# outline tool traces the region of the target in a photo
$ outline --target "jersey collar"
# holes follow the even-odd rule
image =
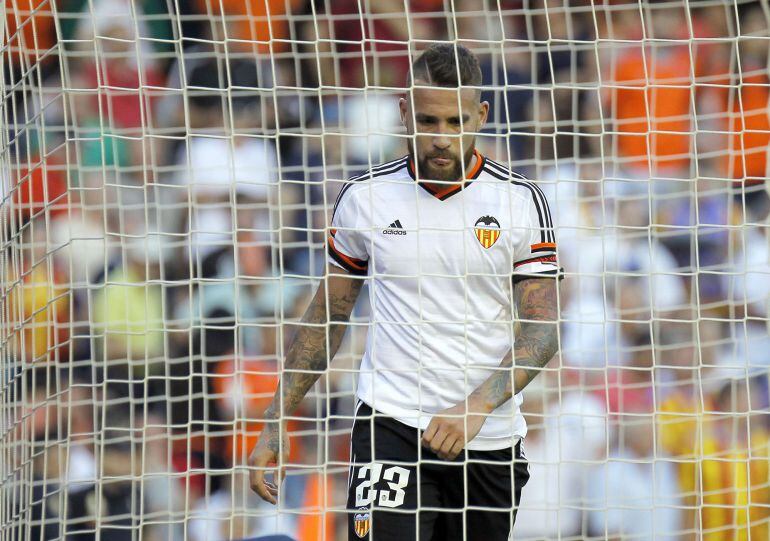
[[[440,200],[444,200],[459,192],[471,184],[482,172],[486,158],[476,149],[474,149],[474,154],[476,161],[472,170],[468,172],[464,182],[459,182],[455,184],[444,184],[436,185],[422,181],[417,183],[429,193]],[[412,179],[416,181],[416,177],[413,160],[409,159],[407,163],[407,171]]]

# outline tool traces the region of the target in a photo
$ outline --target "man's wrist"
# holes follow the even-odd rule
[[[271,404],[264,412],[264,421],[268,424],[275,424],[270,421],[279,421],[281,418],[280,412],[279,414],[280,409],[275,407]]]
[[[492,403],[485,395],[485,393],[476,391],[469,396],[467,413],[471,413],[487,415],[496,409],[497,406]]]

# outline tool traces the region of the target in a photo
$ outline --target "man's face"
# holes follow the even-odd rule
[[[422,180],[457,181],[465,177],[464,171],[469,167],[475,144],[475,133],[480,131],[486,120],[489,106],[487,102],[480,103],[476,90],[450,88],[432,87],[430,88],[414,88],[411,94],[413,100],[401,99],[400,106],[401,118],[409,135],[416,135],[415,140],[409,139],[408,143],[409,151],[416,165],[418,178]],[[424,81],[417,80],[415,85],[427,85]]]

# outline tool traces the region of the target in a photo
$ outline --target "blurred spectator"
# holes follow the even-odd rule
[[[73,290],[95,283],[100,274],[105,273],[105,261],[112,260],[108,253],[108,243],[105,238],[104,223],[104,212],[80,203],[75,195],[70,196],[72,201],[68,212],[52,218],[48,226],[51,248],[55,250],[53,257],[55,267],[60,269]]]
[[[67,180],[63,171],[65,167],[56,156],[40,158],[36,156],[31,156],[28,165],[22,165],[16,171],[16,178],[15,185],[11,187],[13,194],[13,203],[18,212],[18,216],[23,220],[29,219],[45,210],[51,217],[67,212],[69,206]]]
[[[147,236],[127,240],[122,258],[105,274],[103,287],[92,293],[93,318],[92,333],[99,338],[95,359],[100,366],[103,361],[108,378],[122,381],[127,377],[140,377],[147,372],[159,369],[163,351],[165,326],[163,316],[161,287],[152,282],[158,279],[158,263],[160,259],[160,249],[157,236]]]
[[[263,55],[280,53],[290,47],[288,42],[291,38],[290,23],[293,17],[301,13],[304,2],[299,0],[194,0],[199,12],[210,17],[222,17],[232,20],[231,32],[226,38],[233,40],[230,46],[238,48],[249,49]]]
[[[652,221],[649,199],[649,184],[637,181],[608,180],[605,183],[604,195],[608,224],[618,225],[615,231],[605,235],[603,256],[600,261],[608,275],[609,285],[614,290],[618,309],[626,311],[620,313],[621,319],[644,319],[646,314],[656,317],[670,311],[687,307],[689,302],[688,293],[682,278],[683,270],[671,253],[656,235],[647,233]]]
[[[741,17],[741,39],[738,50],[740,71],[732,82],[732,95],[729,100],[731,109],[727,131],[731,134],[726,162],[728,177],[745,181],[748,185],[762,183],[767,175],[767,149],[770,142],[770,119],[767,108],[770,95],[768,88],[770,81],[767,68],[768,52],[765,46],[768,34],[768,23],[760,6],[754,6]]]
[[[261,134],[259,101],[248,91],[224,92],[220,90],[230,85],[253,86],[256,77],[255,64],[244,61],[233,62],[227,71],[221,71],[215,62],[211,61],[197,67],[192,76],[192,85],[209,89],[207,93],[195,98],[195,106],[206,122],[200,129],[200,135],[191,136],[178,151],[175,170],[176,199],[190,205],[190,212],[180,217],[187,222],[181,229],[190,232],[190,256],[196,274],[200,275],[203,259],[218,249],[229,246],[236,242],[235,234],[239,229],[254,230],[260,233],[260,239],[266,247],[276,226],[272,221],[270,210],[275,203],[278,168],[277,154],[272,139]]]
[[[3,44],[8,46],[10,64],[17,69],[24,65],[31,65],[41,62],[52,63],[55,56],[46,54],[56,43],[55,21],[49,0],[4,0],[4,20],[6,37]]]
[[[734,220],[740,227],[731,231],[729,237],[730,257],[727,262],[726,289],[732,298],[728,300],[737,317],[726,326],[726,342],[716,362],[724,371],[730,369],[735,378],[766,371],[770,363],[770,328],[767,323],[770,312],[770,226],[768,220],[769,214],[762,215],[752,212],[752,208],[745,209],[740,205],[734,205]]]
[[[47,540],[56,538],[61,535],[62,525],[59,519],[57,505],[50,503],[57,502],[62,465],[56,452],[50,451],[61,435],[58,431],[61,408],[50,398],[57,382],[51,377],[57,371],[48,367],[28,371],[16,379],[17,388],[20,392],[24,385],[26,398],[15,410],[14,424],[16,431],[14,441],[16,449],[5,463],[6,477],[2,487],[9,491],[21,486],[31,498],[29,507],[16,500],[10,500],[10,507],[23,523],[30,538]],[[22,442],[28,444],[31,451],[29,459],[18,452]],[[15,538],[11,529],[10,539],[24,539],[21,535]],[[23,470],[31,471],[20,475]]]
[[[44,215],[28,223],[22,232],[22,256],[13,264],[21,266],[18,270],[11,266],[8,278],[18,284],[9,291],[9,317],[21,330],[20,336],[16,337],[16,356],[27,363],[58,361],[67,361],[71,296],[65,271],[48,260],[49,247],[47,222]]]
[[[770,500],[767,488],[770,481],[767,468],[768,458],[767,427],[759,408],[765,408],[758,401],[760,387],[766,384],[766,377],[747,379],[743,377],[737,378],[716,374],[705,385],[713,391],[712,407],[702,415],[698,433],[703,434],[699,449],[700,467],[696,474],[697,493],[700,497],[700,521],[705,541],[724,539],[727,535],[739,539],[765,538],[768,533],[768,506]]]
[[[588,536],[588,516],[593,510],[588,500],[589,486],[596,481],[594,472],[607,457],[607,421],[605,405],[595,396],[568,385],[561,394],[550,383],[550,374],[542,374],[526,389],[524,405],[529,425],[527,436],[523,444],[529,461],[530,477],[518,513],[513,534],[516,540],[537,539],[576,538]]]
[[[569,276],[560,286],[561,306],[561,330],[560,353],[565,366],[592,368],[600,369],[609,366],[623,364],[624,360],[623,346],[613,292],[605,289],[606,277],[598,270],[596,258],[601,250],[609,252],[610,246],[599,247],[596,242],[596,232],[606,220],[604,213],[604,201],[601,195],[601,173],[589,164],[576,164],[572,159],[564,159],[543,170],[539,185],[546,196],[555,219],[555,231],[560,260]]]
[[[173,50],[173,45],[167,42],[174,39],[173,27],[175,23],[172,18],[173,14],[165,3],[148,0],[138,0],[128,3],[123,0],[100,0],[93,2],[86,0],[57,0],[57,7],[61,40],[68,46],[73,46],[73,40],[88,40],[105,36],[105,28],[111,24],[126,25],[132,39],[137,39],[136,45],[146,61],[156,61],[151,52]],[[138,34],[128,27],[125,19],[134,19]],[[115,21],[121,18],[125,20]]]
[[[682,524],[681,495],[676,476],[676,463],[663,454],[655,452],[655,417],[653,355],[650,345],[651,338],[637,338],[629,366],[608,371],[607,399],[610,416],[610,454],[607,461],[598,466],[589,486],[589,505],[596,510],[590,517],[589,531],[593,535],[603,535],[609,538],[664,539],[676,540]]]
[[[384,0],[363,4],[355,0],[340,0],[327,3],[327,14],[333,20],[330,32],[333,40],[331,52],[335,61],[334,78],[328,81],[324,80],[325,84],[343,87],[362,88],[368,85],[387,87],[402,87],[409,68],[408,46],[410,39],[436,40],[446,35],[446,20],[440,0],[416,0],[408,2],[406,6],[404,0]],[[440,17],[426,17],[418,15],[422,13],[439,13]],[[368,24],[361,24],[365,19]]]
[[[616,449],[610,456],[608,461],[600,465],[589,483],[589,506],[597,510],[591,516],[588,530],[591,535],[612,539],[665,540],[678,540],[681,529],[681,509],[680,491],[676,481],[675,463],[663,457],[652,455],[649,446],[652,442],[651,415],[628,415],[621,421],[630,438],[636,445]]]
[[[740,229],[734,230],[730,244],[734,251],[731,265],[731,285],[730,289],[733,293],[733,300],[749,317],[765,319],[770,315],[770,234],[770,223],[750,224],[744,222],[740,224]],[[744,214],[739,212],[738,216]]]
[[[658,176],[689,178],[688,167],[692,150],[690,114],[694,97],[690,82],[690,75],[694,69],[687,45],[675,39],[686,38],[687,25],[682,6],[670,7],[663,4],[647,4],[643,10],[624,10],[617,12],[621,23],[614,26],[617,32],[613,39],[636,40],[632,43],[614,44],[602,66],[605,71],[602,80],[608,81],[606,110],[611,111],[615,124],[613,130],[617,146],[615,151],[625,173],[638,178]],[[643,32],[659,41],[641,42]]]
[[[514,43],[507,43],[501,56],[494,54],[482,56],[482,77],[486,84],[496,88],[492,90],[485,90],[481,98],[490,102],[490,116],[488,120],[490,127],[503,136],[508,145],[503,151],[498,151],[502,160],[516,162],[527,161],[531,156],[532,145],[531,138],[528,134],[533,126],[531,122],[534,93],[530,86],[534,82],[531,63],[532,56],[528,48],[519,46]],[[506,39],[522,38],[513,18],[505,18]],[[496,137],[494,142],[501,140]]]
[[[346,152],[345,161],[348,165],[360,164],[367,169],[379,163],[384,163],[404,154],[402,139],[393,135],[404,132],[400,119],[397,96],[390,94],[369,92],[350,96],[343,100],[339,111],[341,127],[344,135],[343,140]]]
[[[148,35],[141,6],[125,0],[104,0],[93,4],[93,9],[88,9],[81,20],[76,35],[84,43],[93,43],[93,57],[90,53],[80,60],[84,86],[81,90],[90,90],[92,95],[92,114],[112,130],[118,131],[130,129],[135,134],[136,130],[153,125],[153,111],[146,87],[158,87],[162,81],[150,54],[148,40],[140,38]]]
[[[664,327],[660,337],[663,347],[660,353],[661,364],[666,367],[656,389],[659,402],[657,417],[657,443],[676,461],[678,489],[682,495],[685,516],[681,528],[688,533],[685,539],[697,539],[696,534],[702,531],[704,540],[724,539],[728,532],[737,539],[748,538],[749,514],[756,527],[751,528],[751,537],[764,538],[767,534],[768,475],[767,466],[767,422],[761,413],[766,407],[766,377],[763,372],[760,376],[747,379],[745,369],[713,369],[713,360],[700,358],[701,352],[690,324]],[[702,332],[698,338],[706,338]]]
[[[201,271],[201,280],[189,300],[181,296],[173,313],[177,320],[189,321],[194,329],[205,329],[209,324],[215,327],[219,324],[232,322],[238,326],[237,342],[225,341],[216,350],[222,354],[234,354],[264,358],[276,354],[276,335],[275,322],[281,317],[292,317],[296,310],[300,283],[277,275],[268,275],[266,247],[253,240],[256,235],[251,232],[242,231],[237,236],[237,244],[212,253],[204,261]],[[214,314],[219,314],[220,322],[215,319]]]

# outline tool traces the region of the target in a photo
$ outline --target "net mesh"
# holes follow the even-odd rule
[[[370,324],[366,293],[355,309],[345,341],[327,371],[291,420],[292,464],[278,508],[262,502],[249,490],[247,461],[278,380],[284,354],[325,268],[324,244],[332,205],[346,178],[406,153],[398,108],[411,55],[437,41],[462,43],[480,55],[491,118],[476,143],[482,152],[536,181],[549,198],[566,279],[560,284],[560,353],[524,393],[529,432],[524,445],[531,468],[513,538],[768,539],[770,510],[768,395],[770,279],[767,178],[770,8],[763,0],[640,1],[462,0],[194,0],[4,0],[1,32],[0,237],[2,382],[0,536],[4,539],[219,540],[283,533],[300,540],[343,539],[349,534],[345,506],[356,375]]]

